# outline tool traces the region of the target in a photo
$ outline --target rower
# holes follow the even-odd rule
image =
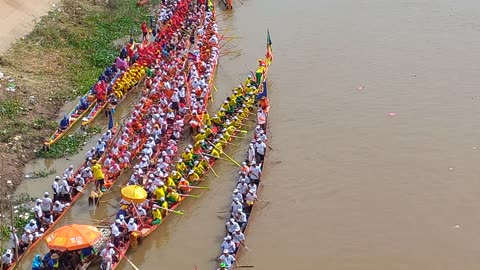
[[[232,233],[234,233],[236,229],[240,229],[240,227],[238,223],[232,218],[230,218],[230,219],[227,223],[226,221],[226,226],[227,232],[231,234]]]
[[[159,205],[162,209],[161,214],[162,212],[162,217],[165,217],[166,213],[167,210],[165,209],[169,209],[169,206],[167,202],[163,196],[161,199],[160,197],[159,203],[160,201],[160,205]]]
[[[182,154],[182,158],[185,164],[191,168],[193,167],[193,155],[189,148],[186,148],[184,153]]]
[[[100,252],[100,256],[102,259],[102,265],[101,269],[111,269],[112,266],[116,260],[115,252],[114,247],[116,246],[112,243],[110,243]]]
[[[173,205],[177,203],[179,201],[180,197],[180,196],[175,190],[170,187],[166,189],[168,194],[167,193],[166,201],[168,202],[169,208]]]
[[[248,185],[245,180],[246,179],[241,179],[238,184],[237,186],[237,190],[238,189],[240,194],[245,195],[248,191]]]
[[[224,240],[221,245],[221,250],[228,250],[229,255],[230,254],[233,254],[235,252],[236,248],[235,244],[232,240],[232,237],[228,235],[225,238],[224,236]]]
[[[235,197],[237,198],[234,198],[231,204],[230,208],[230,212],[234,213],[238,211],[236,210],[241,210],[241,211],[243,210],[243,206],[239,198]],[[242,195],[240,194],[239,194],[240,196]]]
[[[160,210],[158,205],[156,204],[155,203],[152,207],[152,214],[153,222],[152,220],[151,225],[157,225],[161,223],[162,221],[162,214]]]
[[[182,177],[180,181],[178,183],[178,190],[179,190],[181,194],[187,194],[189,191],[189,187],[190,183],[186,179]]]
[[[8,249],[7,249],[5,254],[2,255],[2,264],[4,268],[2,269],[9,269],[13,262],[13,257],[12,250]]]
[[[201,161],[196,160],[194,163],[194,167],[193,169],[196,174],[201,177],[205,172],[206,168],[199,162]]]
[[[178,183],[179,181],[182,177],[182,175],[176,171],[174,170],[173,170],[170,175],[170,176],[175,183]]]
[[[115,223],[114,222],[111,226],[111,233],[113,237],[113,241],[114,245],[118,247],[119,246],[123,243],[123,237],[120,231],[119,225],[120,227],[121,225],[121,220],[116,218]]]
[[[224,267],[224,269],[230,269],[230,267],[232,267],[235,261],[235,257],[233,255],[229,254],[229,250],[224,250],[222,254],[222,255],[219,256],[218,260],[220,264],[220,265]]]
[[[237,200],[241,203],[243,203],[243,197],[242,195],[236,187],[233,191],[232,198],[233,201],[235,201],[235,199],[239,199]]]
[[[129,234],[135,231],[138,231],[138,226],[135,222],[135,219],[134,218],[130,218],[128,223],[127,226],[127,231]]]
[[[61,213],[62,213],[65,208],[65,205],[61,203],[61,202],[57,200],[54,204],[52,208],[52,212],[55,220]]]
[[[185,164],[182,159],[179,159],[176,166],[177,171],[181,173],[182,174],[184,174],[187,170],[188,169],[186,165]]]
[[[193,170],[190,170],[188,174],[188,178],[187,176],[189,182],[195,182],[200,180],[200,176]]]
[[[257,199],[257,197],[254,190],[252,189],[251,188],[245,196],[245,201],[247,206],[246,210],[248,211],[246,212],[251,212],[250,211],[254,203]]]
[[[233,212],[233,215],[235,220],[239,225],[241,229],[245,229],[243,228],[245,227],[247,222],[247,218],[246,214],[241,210],[243,209],[237,209],[237,211]]]
[[[248,176],[252,182],[258,186],[258,184],[259,184],[262,172],[260,165],[255,162],[252,162],[252,166],[250,168],[250,172],[249,170]]]
[[[235,244],[236,245],[236,249],[238,249],[240,245],[240,243],[243,243],[244,245],[245,238],[246,240],[245,236],[239,228],[238,230],[234,231],[236,232],[232,234],[232,240]]]
[[[160,198],[165,198],[166,196],[166,188],[163,182],[160,182],[160,183],[157,187],[154,192],[154,194],[157,200],[160,200]]]

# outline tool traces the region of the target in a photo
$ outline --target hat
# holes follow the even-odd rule
[[[122,213],[120,216],[119,214],[119,219],[122,219],[120,220],[124,219],[124,215]]]
[[[160,207],[156,204],[155,203],[152,207],[152,209],[156,209]]]
[[[134,219],[132,218],[130,218],[129,221],[130,225],[132,223],[134,223]]]
[[[236,193],[240,191],[238,189],[234,189],[233,192],[234,193]]]
[[[37,222],[33,219],[31,219],[29,223],[34,223]]]
[[[165,199],[166,198],[162,197],[161,196],[160,201],[165,201]]]
[[[36,201],[37,203],[41,203],[43,201],[41,199],[37,199]]]
[[[240,200],[237,198],[232,199],[236,202],[238,202]]]
[[[46,192],[45,191],[44,196],[48,197],[49,196],[49,192]]]
[[[56,175],[55,180],[60,180],[60,178],[61,177],[57,176]]]
[[[224,254],[228,254],[230,252],[226,249],[224,249],[223,252]]]
[[[252,189],[249,190],[250,193],[254,193],[255,191]]]
[[[60,201],[56,200],[58,201],[55,201],[55,204],[60,204]]]
[[[227,235],[225,238],[225,240],[232,240],[231,236]]]
[[[120,224],[121,222],[121,220],[120,219],[116,219],[115,223]]]
[[[238,208],[240,209],[237,209],[237,212],[240,212],[238,213],[242,212],[242,209]]]
[[[25,231],[27,234],[31,233],[31,230],[30,229],[26,229]]]
[[[111,243],[110,242],[109,247],[114,247],[114,245],[115,244]]]
[[[232,222],[236,221],[232,218],[228,221]]]
[[[54,252],[51,256],[52,259],[55,260],[59,259],[59,255],[55,253]]]

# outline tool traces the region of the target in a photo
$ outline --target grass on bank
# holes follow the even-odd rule
[[[114,42],[120,39],[128,40],[130,36],[139,36],[141,22],[150,20],[150,14],[149,7],[136,7],[136,1],[128,0],[111,0],[103,1],[81,0],[64,0],[56,8],[40,19],[30,34],[13,45],[11,49],[4,55],[0,56],[0,70],[4,73],[13,77],[17,86],[15,92],[4,92],[0,100],[0,142],[9,142],[20,133],[22,138],[22,145],[27,147],[30,152],[41,147],[42,143],[57,127],[58,123],[52,121],[65,101],[87,92],[96,81],[105,68],[112,64],[120,49]],[[153,5],[159,4],[160,0],[152,0]],[[31,96],[35,97],[35,102],[29,102]],[[63,147],[62,151],[72,147]],[[66,141],[67,146],[72,144]]]

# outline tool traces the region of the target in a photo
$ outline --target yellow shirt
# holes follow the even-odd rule
[[[182,162],[178,163],[177,164],[177,171],[183,172],[184,171],[187,169],[186,165]]]
[[[166,181],[166,186],[169,187],[175,187],[176,185],[172,178],[170,177],[168,177]]]
[[[197,142],[201,140],[205,140],[206,136],[206,135],[207,134],[203,133],[204,134],[201,133],[197,134],[194,138],[196,142],[197,140]]]
[[[95,180],[99,180],[104,179],[104,176],[101,165],[98,163],[92,166],[92,168],[93,176]]]
[[[173,192],[170,192],[167,196],[168,199],[175,202],[179,202],[178,201],[180,197],[180,195],[175,191],[171,191]]]
[[[162,215],[160,209],[156,209],[152,211],[152,215],[154,220],[158,220],[156,219],[160,220],[162,219]]]
[[[212,156],[216,158],[220,158],[220,154],[216,149],[212,149],[211,153],[209,154]]]
[[[160,187],[157,187],[154,192],[154,194],[157,200],[158,200],[162,197],[166,198],[165,197],[165,192],[164,188]]]
[[[205,169],[201,164],[200,162],[199,164],[197,164],[194,168],[195,173],[200,176],[204,174],[205,170]]]
[[[188,161],[192,160],[193,156],[194,155],[190,152],[185,152],[182,154],[182,158],[184,161]]]
[[[210,117],[208,113],[206,113],[205,112],[204,117],[203,121],[204,119],[204,124],[210,126],[211,126],[211,122]]]
[[[193,172],[195,173],[189,175],[188,177],[188,181],[190,182],[197,181],[201,178],[200,177],[197,173]]]

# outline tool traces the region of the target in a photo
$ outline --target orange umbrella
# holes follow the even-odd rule
[[[47,246],[51,249],[63,251],[71,251],[86,248],[93,245],[101,238],[102,234],[96,227],[88,225],[71,224],[71,225],[64,226],[57,229],[53,232],[48,235],[45,239]]]
[[[147,196],[147,193],[143,187],[135,185],[130,185],[121,189],[121,192],[122,196],[126,201],[134,203],[141,203],[146,200]]]

